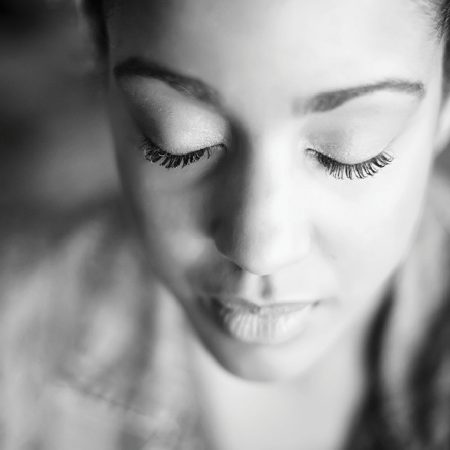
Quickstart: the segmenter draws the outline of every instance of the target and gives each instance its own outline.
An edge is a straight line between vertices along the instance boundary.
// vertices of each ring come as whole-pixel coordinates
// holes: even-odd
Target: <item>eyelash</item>
[[[151,163],[159,165],[167,169],[171,169],[179,167],[183,168],[189,165],[196,163],[206,155],[208,160],[211,156],[211,151],[216,147],[212,146],[203,148],[198,150],[183,154],[172,154],[162,149],[155,144],[148,138],[145,138],[141,146],[142,150],[143,150],[145,159]]]
[[[352,180],[356,178],[361,179],[376,175],[379,171],[381,169],[393,162],[394,157],[386,151],[384,151],[368,160],[360,163],[351,164],[341,163],[318,151],[313,149],[308,149],[308,151],[312,152],[317,160],[325,169],[330,175],[339,180],[348,179]]]
[[[339,162],[324,154],[314,149],[308,149],[329,174],[338,180],[349,179],[363,179],[377,174],[379,170],[390,164],[394,159],[392,155],[384,151],[370,159],[361,163],[349,164]],[[206,156],[208,160],[211,156],[212,150],[217,147],[226,148],[221,144],[204,148],[184,154],[173,154],[164,150],[159,147],[149,139],[145,137],[141,146],[146,160],[153,164],[157,164],[167,169],[182,168],[195,163]]]

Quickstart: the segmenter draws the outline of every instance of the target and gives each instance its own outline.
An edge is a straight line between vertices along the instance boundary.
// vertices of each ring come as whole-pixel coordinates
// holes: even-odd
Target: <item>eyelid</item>
[[[212,156],[212,151],[219,148],[227,150],[225,145],[219,144],[205,147],[192,151],[184,153],[172,153],[163,149],[146,136],[145,135],[143,141],[140,147],[143,150],[145,159],[151,163],[159,165],[167,169],[178,168],[176,167],[182,168],[195,163],[206,156],[208,160]]]
[[[358,163],[342,163],[327,155],[315,149],[310,148],[306,150],[313,154],[315,158],[324,168],[330,175],[339,180],[347,179],[351,180],[356,179],[363,179],[370,176],[374,176],[382,169],[394,161],[394,156],[386,149],[369,159]]]

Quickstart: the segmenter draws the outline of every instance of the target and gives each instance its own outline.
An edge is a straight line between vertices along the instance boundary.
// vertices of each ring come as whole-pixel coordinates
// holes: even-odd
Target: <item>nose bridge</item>
[[[220,212],[216,224],[214,236],[217,248],[228,258],[245,270],[260,275],[267,275],[292,262],[305,252],[306,223],[293,200],[301,198],[298,194],[294,194],[295,186],[294,172],[290,163],[292,149],[275,134],[261,133],[248,136],[241,135],[235,142],[239,142],[233,147],[234,158],[225,176],[225,189],[218,206]]]
[[[242,172],[241,200],[240,211],[244,224],[254,229],[287,226],[286,208],[289,196],[289,189],[291,182],[288,166],[283,158],[289,157],[283,149],[277,147],[275,140],[261,135],[253,138],[248,150],[246,164]]]

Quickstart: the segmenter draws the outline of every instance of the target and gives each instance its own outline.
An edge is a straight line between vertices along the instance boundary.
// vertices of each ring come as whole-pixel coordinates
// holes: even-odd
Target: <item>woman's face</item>
[[[434,31],[432,18],[421,2],[410,0],[226,0],[133,0],[119,4],[107,18],[110,43],[110,101],[118,162],[127,197],[134,211],[151,267],[182,305],[202,342],[222,365],[237,376],[253,379],[276,380],[298,375],[373,316],[387,282],[407,252],[419,220],[430,167],[441,99],[442,47]]]

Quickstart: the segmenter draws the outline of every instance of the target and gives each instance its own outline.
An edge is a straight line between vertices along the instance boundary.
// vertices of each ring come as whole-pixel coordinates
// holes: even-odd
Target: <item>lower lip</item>
[[[295,338],[302,333],[317,302],[274,304],[265,306],[261,306],[246,302],[226,301],[211,296],[204,304],[217,325],[230,336],[239,341],[250,344],[273,345],[285,343]]]

